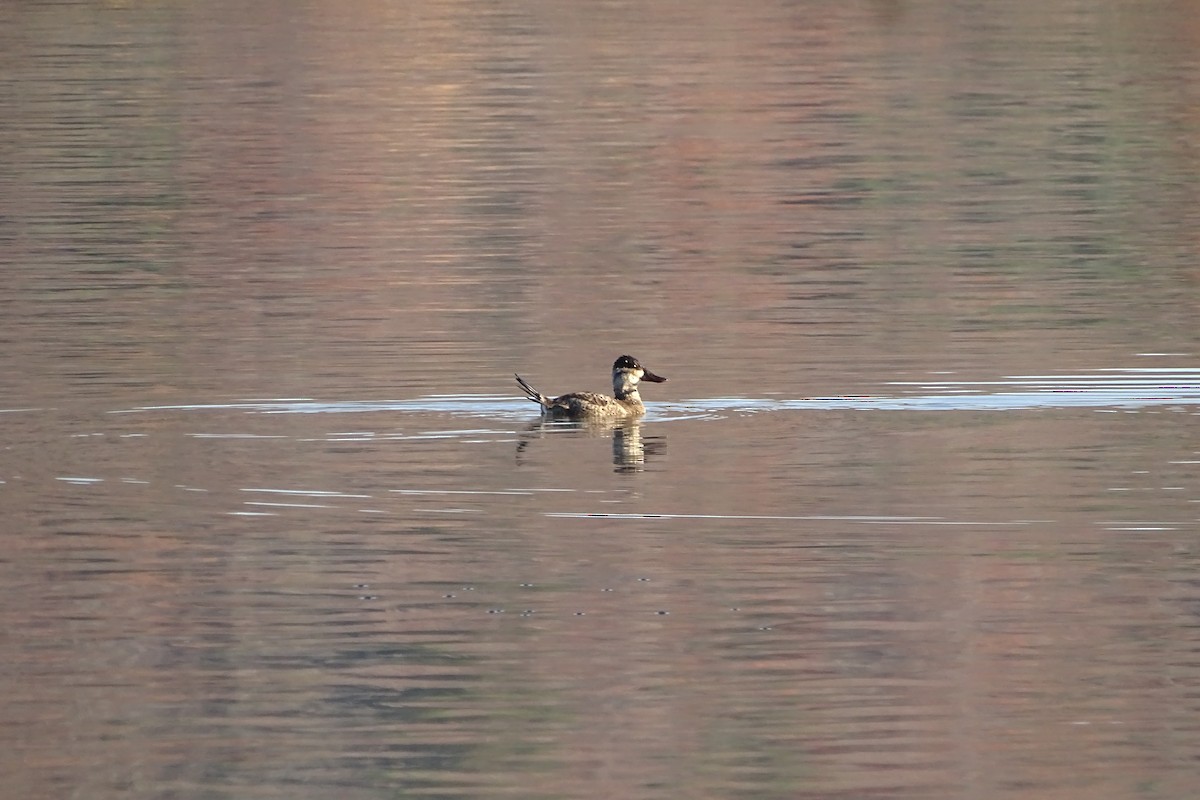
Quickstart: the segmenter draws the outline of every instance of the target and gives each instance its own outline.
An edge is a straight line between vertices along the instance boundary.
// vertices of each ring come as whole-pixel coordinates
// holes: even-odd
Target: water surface
[[[1197,548],[1200,354],[1195,325],[1197,31],[1185,9],[1058,1],[971,8],[915,3],[734,5],[476,2],[359,5],[26,3],[0,14],[7,68],[0,80],[0,254],[0,506],[6,521],[0,554],[5,691],[0,762],[14,794],[31,797],[316,797],[1181,798],[1200,780]],[[646,418],[614,426],[541,423],[511,378],[518,371],[543,391],[602,390],[616,355],[631,352],[670,382],[645,388]]]

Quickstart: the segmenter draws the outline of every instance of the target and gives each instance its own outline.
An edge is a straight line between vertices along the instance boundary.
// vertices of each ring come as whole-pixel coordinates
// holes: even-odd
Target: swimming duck
[[[518,375],[514,376],[528,398],[540,405],[543,416],[564,419],[611,418],[640,416],[646,412],[638,391],[638,383],[643,380],[658,383],[668,380],[647,370],[632,356],[622,355],[614,362],[612,370],[613,397],[597,393],[585,392],[576,392],[549,399],[532,387]]]

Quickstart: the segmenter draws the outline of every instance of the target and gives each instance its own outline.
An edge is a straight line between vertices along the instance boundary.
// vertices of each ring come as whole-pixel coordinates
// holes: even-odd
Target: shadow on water
[[[579,421],[539,420],[525,429],[517,446],[517,463],[522,462],[531,443],[555,435],[581,436],[587,438],[610,438],[612,445],[612,459],[617,472],[638,472],[645,468],[647,460],[664,454],[666,446],[666,438],[664,434],[648,435],[643,433],[643,419],[602,419]]]

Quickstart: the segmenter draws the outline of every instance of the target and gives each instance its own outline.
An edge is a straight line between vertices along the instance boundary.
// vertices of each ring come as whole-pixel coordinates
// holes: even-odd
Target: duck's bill
[[[667,381],[667,378],[655,374],[643,368],[643,373],[641,380],[659,383]]]

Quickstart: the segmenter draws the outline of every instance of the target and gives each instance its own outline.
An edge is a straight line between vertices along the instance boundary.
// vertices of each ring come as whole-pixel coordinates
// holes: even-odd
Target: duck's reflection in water
[[[613,464],[618,472],[637,472],[642,470],[648,460],[659,456],[665,451],[666,439],[662,433],[647,436],[643,432],[643,421],[639,418],[620,419],[592,419],[573,421],[540,420],[531,424],[522,434],[517,446],[516,457],[520,464],[527,448],[534,439],[543,439],[551,435],[563,435],[587,438],[611,438]]]

